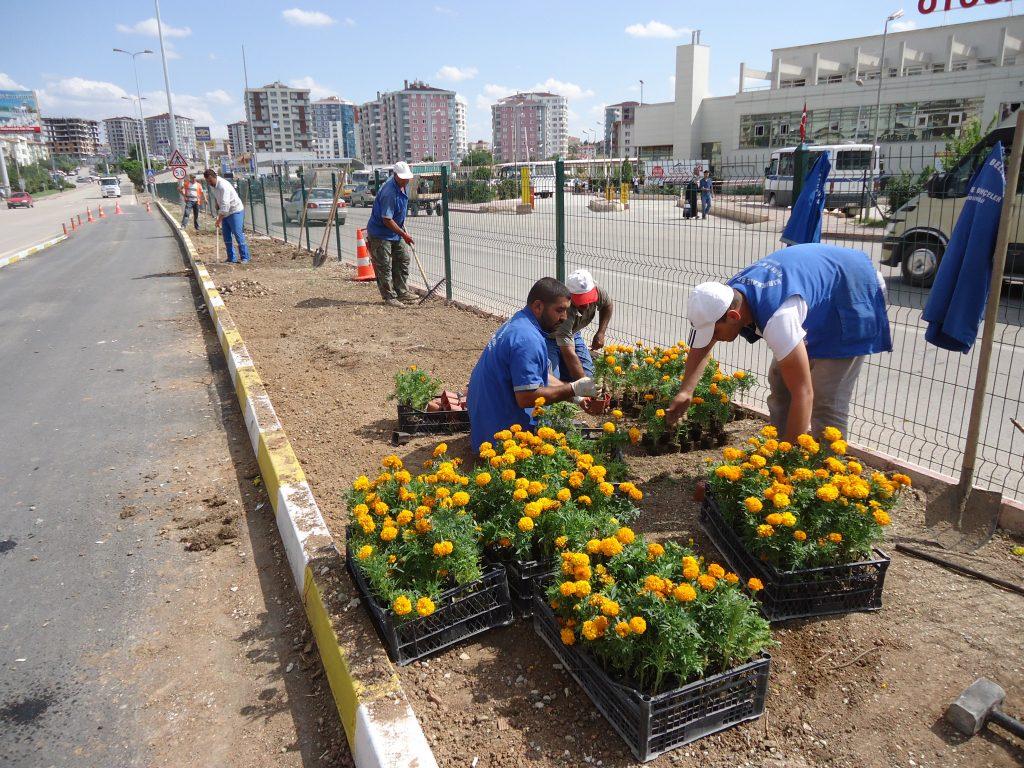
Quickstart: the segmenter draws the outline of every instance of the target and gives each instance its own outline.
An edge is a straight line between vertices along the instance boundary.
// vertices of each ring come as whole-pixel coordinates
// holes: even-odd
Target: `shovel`
[[[339,205],[339,201],[343,192],[344,184],[338,184],[335,193],[328,219],[324,226],[324,230],[321,239],[320,243],[313,255],[313,268],[319,268],[326,262],[327,256],[327,246],[334,223]]]
[[[422,276],[424,287],[429,289],[421,298],[417,305],[422,305],[426,300],[430,298],[445,281],[444,277],[435,285],[431,288],[423,266],[416,252],[415,247],[409,245]]]
[[[1006,259],[1010,223],[1013,218],[1016,186],[1020,173],[1022,147],[1024,143],[1024,109],[1018,111],[1013,145],[1004,175],[1006,181],[995,248],[989,293],[967,434],[965,450],[958,485],[944,489],[934,500],[928,500],[925,516],[928,525],[944,522],[955,525],[955,529],[937,536],[943,547],[969,552],[978,549],[990,540],[996,528],[1003,498],[999,491],[985,490],[973,486],[980,430]]]

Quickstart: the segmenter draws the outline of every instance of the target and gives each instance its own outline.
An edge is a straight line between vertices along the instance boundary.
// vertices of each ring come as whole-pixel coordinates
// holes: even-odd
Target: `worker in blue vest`
[[[864,252],[818,243],[808,243],[782,249],[745,268],[725,284],[710,282],[696,286],[690,297],[687,315],[695,329],[682,385],[666,415],[670,426],[685,415],[716,341],[731,342],[741,335],[752,343],[764,338],[775,358],[768,372],[770,418],[784,440],[793,441],[800,433],[820,434],[823,427],[834,426],[847,435],[850,403],[856,381],[867,355],[893,350],[886,308],[884,279]]]

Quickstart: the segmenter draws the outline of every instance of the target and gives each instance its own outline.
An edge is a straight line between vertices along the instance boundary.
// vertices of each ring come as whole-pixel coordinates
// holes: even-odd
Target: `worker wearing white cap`
[[[548,334],[548,352],[552,370],[555,376],[566,383],[594,374],[594,366],[590,351],[599,350],[604,346],[605,334],[612,316],[613,306],[611,299],[596,283],[590,272],[583,268],[571,273],[565,280],[565,285],[569,289],[571,302],[566,319],[553,331]],[[588,349],[580,331],[592,322],[595,315],[599,315],[598,327]]]
[[[376,193],[371,213],[367,223],[368,244],[379,290],[385,305],[402,309],[407,304],[418,303],[419,297],[407,288],[410,258],[407,248],[415,243],[404,227],[408,206],[407,185],[414,175],[408,163],[400,161],[394,164],[393,174]]]
[[[812,242],[779,250],[741,271],[725,284],[711,282],[698,285],[690,295],[687,315],[694,328],[684,380],[666,416],[670,426],[687,412],[715,341],[731,342],[741,335],[752,343],[763,338],[775,356],[768,375],[770,419],[785,440],[792,441],[810,428],[817,435],[826,426],[833,426],[847,434],[850,400],[866,355],[892,350],[884,293],[885,281],[864,252]]]

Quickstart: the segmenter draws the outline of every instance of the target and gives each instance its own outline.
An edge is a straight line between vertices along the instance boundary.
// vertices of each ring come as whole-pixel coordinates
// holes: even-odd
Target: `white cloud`
[[[18,83],[12,78],[5,73],[0,72],[0,88],[14,90],[30,90],[26,87]]]
[[[117,24],[116,27],[117,31],[128,34],[135,34],[153,37],[158,37],[159,33],[157,21],[155,17],[151,17],[133,25]],[[189,27],[176,28],[165,23],[163,23],[162,27],[164,38],[172,37],[183,38],[191,35],[192,31]]]
[[[668,39],[677,38],[689,32],[691,29],[684,27],[674,28],[660,21],[652,20],[645,24],[638,23],[627,26],[625,29],[626,34],[635,38],[657,38]]]
[[[445,6],[439,5],[433,5],[433,11],[439,14],[453,16],[457,15],[457,12],[453,9]]]
[[[475,101],[477,109],[486,110],[489,116],[491,104],[501,99],[512,95],[517,92],[516,90],[502,85],[494,84],[486,84],[483,89],[482,93],[478,94]]]
[[[177,50],[172,42],[168,40],[164,40],[164,52],[168,60],[173,60],[182,59],[181,54]]]
[[[234,103],[234,99],[232,96],[222,89],[218,89],[204,93],[207,100],[219,104],[225,105]]]
[[[312,76],[304,76],[287,81],[289,86],[296,88],[309,89],[311,100],[318,100],[332,96],[338,96],[337,90],[316,82]]]
[[[917,21],[910,19],[908,20],[897,20],[892,23],[892,27],[893,31],[897,32],[911,30],[917,28]]]
[[[472,79],[479,73],[476,67],[468,67],[460,68],[456,66],[448,65],[444,65],[438,71],[435,76],[436,78],[444,81],[459,82]]]
[[[574,100],[584,98],[588,98],[594,96],[594,91],[582,87],[574,83],[561,81],[549,77],[546,81],[537,84],[533,86],[532,90],[537,91],[551,92],[562,96],[569,100]]]
[[[356,26],[356,22],[353,18],[349,17],[344,17],[343,22],[346,26],[351,27]]]
[[[319,11],[309,11],[297,8],[293,8],[282,11],[282,18],[290,24],[297,26],[317,27],[330,26],[336,23],[336,20],[327,14]]]

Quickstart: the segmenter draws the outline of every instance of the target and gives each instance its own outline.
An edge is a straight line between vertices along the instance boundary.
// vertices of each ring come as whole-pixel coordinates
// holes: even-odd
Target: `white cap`
[[[580,269],[571,273],[565,280],[565,284],[572,295],[571,298],[573,303],[578,306],[589,304],[597,301],[598,297],[596,282],[590,272],[584,269]]]
[[[401,179],[407,180],[412,179],[414,175],[408,163],[403,161],[394,163],[393,170],[394,175]]]
[[[691,346],[695,348],[704,348],[712,341],[715,323],[721,319],[732,305],[734,294],[732,287],[716,282],[706,282],[695,287],[690,296],[688,307],[688,319],[694,327],[695,335]]]

